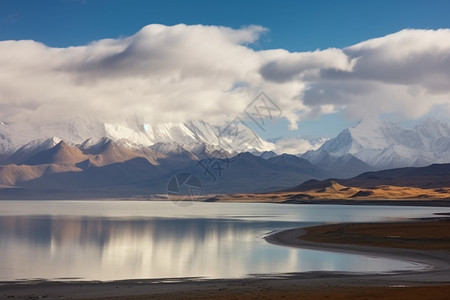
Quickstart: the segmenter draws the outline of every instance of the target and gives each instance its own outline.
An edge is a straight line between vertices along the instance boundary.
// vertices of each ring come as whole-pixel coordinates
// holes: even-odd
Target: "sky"
[[[226,1],[48,0],[39,1],[2,0],[0,4],[0,122],[37,122],[54,118],[62,119],[88,114],[109,122],[137,118],[147,123],[174,122],[194,119],[217,123],[229,122],[236,117],[246,117],[247,107],[263,90],[282,111],[281,118],[268,123],[264,130],[253,129],[264,138],[304,136],[331,137],[369,113],[410,127],[428,117],[448,118],[450,111],[450,1],[379,0],[375,1]]]

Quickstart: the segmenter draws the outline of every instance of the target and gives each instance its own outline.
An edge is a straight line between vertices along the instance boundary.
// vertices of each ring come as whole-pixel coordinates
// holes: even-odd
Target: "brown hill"
[[[82,161],[88,158],[83,154],[81,150],[75,147],[71,147],[63,141],[62,141],[54,147],[48,150],[42,151],[34,155],[28,159],[23,163],[26,165],[32,165],[55,164],[74,164]]]
[[[306,191],[322,189],[330,186],[333,182],[347,187],[370,188],[381,186],[415,187],[420,188],[427,188],[431,189],[435,188],[450,187],[450,164],[435,164],[425,167],[416,167],[392,169],[373,172],[367,172],[355,177],[348,179],[329,179],[321,181],[315,180],[310,180],[286,191]]]
[[[163,155],[159,155],[150,149],[139,149],[131,148],[123,144],[115,142],[108,138],[102,138],[97,144],[84,150],[83,153],[89,157],[89,164],[96,166],[104,166],[115,163],[127,161],[138,157],[142,157],[148,160],[151,164],[155,165],[159,164],[158,163],[157,159]]]
[[[81,177],[77,173],[93,168],[92,171],[85,173],[87,183],[92,183],[100,181],[95,175],[91,177],[89,174],[100,174],[102,170],[107,170],[106,172],[111,174],[104,174],[99,177],[104,178],[109,178],[110,181],[120,185],[120,180],[112,179],[112,175],[117,172],[127,176],[117,177],[127,182],[132,178],[144,180],[148,177],[145,174],[137,164],[132,162],[140,161],[142,165],[151,165],[155,166],[159,165],[157,159],[165,156],[157,154],[150,149],[132,149],[126,145],[120,145],[109,139],[105,138],[100,140],[97,144],[83,151],[77,147],[73,147],[62,141],[53,147],[33,154],[20,165],[11,164],[0,166],[0,186],[8,187],[17,186],[21,186],[27,182],[35,182],[39,179],[39,184],[43,184],[42,187],[52,188],[52,182],[59,182],[59,177],[66,178],[77,178]],[[146,170],[152,169],[156,174],[160,173],[159,168],[155,169],[145,167]],[[110,168],[104,169],[97,168],[110,165],[115,165]],[[63,185],[70,185],[70,180],[66,180]],[[72,185],[77,186],[76,179]],[[133,174],[132,168],[136,169]],[[58,175],[60,173],[68,173]]]
[[[32,165],[19,165],[11,164],[4,166],[0,166],[0,185],[7,186],[13,186],[21,183],[39,178],[47,174],[59,173],[73,171],[82,171],[75,166],[71,165],[63,164],[58,165],[56,164]]]
[[[450,199],[450,164],[436,164],[425,167],[417,168],[402,168],[364,173],[356,177],[349,179],[329,179],[321,181],[315,180],[310,180],[293,188],[277,193],[281,198],[285,198],[289,200],[314,199]]]

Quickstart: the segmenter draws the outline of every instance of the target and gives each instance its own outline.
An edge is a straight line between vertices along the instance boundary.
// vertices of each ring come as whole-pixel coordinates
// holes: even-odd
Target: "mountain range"
[[[203,194],[224,193],[252,193],[286,189],[310,180],[324,180],[328,178],[350,178],[365,172],[400,167],[418,167],[432,164],[450,162],[450,128],[447,122],[430,119],[412,129],[366,117],[353,127],[343,130],[337,137],[327,140],[317,149],[296,155],[277,153],[276,141],[271,142],[265,141],[242,123],[229,123],[222,126],[214,126],[204,122],[171,123],[152,126],[140,123],[136,120],[114,125],[95,121],[87,118],[63,123],[37,124],[11,124],[0,122],[0,199],[26,198],[59,198],[70,194],[75,198],[106,197],[142,197],[167,193],[167,184],[174,175],[182,173],[194,174],[202,183]]]
[[[342,130],[338,136],[325,142],[319,149],[307,152],[300,156],[315,164],[321,166],[326,166],[343,159],[358,161],[361,167],[365,164],[376,170],[412,166],[419,167],[437,163],[445,163],[450,162],[450,127],[448,123],[434,119],[428,119],[411,130],[389,122],[381,122],[378,118],[366,117],[353,127]]]
[[[262,139],[242,122],[230,122],[220,126],[212,125],[202,121],[194,121],[153,125],[142,123],[137,120],[130,120],[116,124],[100,122],[92,118],[87,117],[83,119],[79,118],[68,121],[54,122],[9,124],[4,122],[0,122],[0,154],[11,154],[27,144],[29,148],[34,147],[50,138],[56,137],[56,139],[63,140],[68,144],[75,145],[85,144],[89,145],[96,143],[103,138],[108,138],[116,142],[120,142],[134,148],[147,147],[157,144],[177,144],[181,146],[204,144],[224,149],[231,152],[238,153],[249,151],[255,151],[260,152],[274,150],[275,145]]]

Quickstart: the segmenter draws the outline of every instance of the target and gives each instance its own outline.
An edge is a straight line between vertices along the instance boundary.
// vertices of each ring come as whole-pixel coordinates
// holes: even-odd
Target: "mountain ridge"
[[[364,188],[387,185],[393,186],[429,188],[433,188],[450,187],[450,163],[446,164],[434,164],[424,167],[410,167],[390,169],[370,172],[366,172],[352,178],[346,179],[332,178],[321,181],[315,180],[310,180],[288,190],[286,191],[305,191],[313,189],[324,188],[328,186],[333,182],[344,186],[348,186]]]
[[[389,170],[396,166],[415,166],[432,165],[428,162],[450,162],[450,126],[442,121],[430,119],[412,129],[406,129],[396,124],[383,122],[373,118],[366,118],[351,128],[344,129],[336,138],[328,140],[318,149],[301,155],[278,154],[270,150],[263,150],[267,146],[263,139],[255,137],[255,133],[241,124],[230,126],[215,127],[203,122],[172,123],[153,128],[146,128],[136,123],[136,128],[116,126],[112,128],[86,125],[77,131],[74,129],[75,123],[61,131],[72,135],[72,142],[55,136],[45,139],[34,139],[3,158],[3,165],[0,161],[0,185],[11,193],[33,189],[39,192],[55,190],[78,191],[91,188],[101,194],[113,189],[124,195],[132,196],[136,193],[148,195],[165,193],[169,179],[179,173],[191,173],[202,180],[205,193],[255,193],[286,189],[300,183],[317,184],[310,179],[321,180],[334,177],[335,183],[349,187],[346,193],[353,192],[351,185],[356,183],[364,188],[371,188],[363,183],[382,185],[385,178],[377,178],[385,173],[374,173],[387,164]],[[404,186],[407,180],[419,187],[421,177],[409,177],[390,171],[398,182],[397,186]],[[150,145],[136,143],[139,139],[132,136],[139,133],[149,143],[156,137],[164,140]],[[82,140],[82,132],[96,132],[110,136],[92,137]],[[445,185],[441,175],[434,174],[435,185]],[[0,124],[0,133],[11,133],[10,129],[2,130],[11,124]],[[321,187],[325,192],[338,189],[328,182],[329,186]],[[12,141],[11,136],[4,135],[7,141]],[[227,150],[221,147],[227,145]]]
[[[132,120],[115,124],[103,123],[91,118],[87,117],[63,122],[50,122],[46,124],[10,124],[3,123],[0,127],[0,154],[11,154],[32,141],[49,139],[55,137],[71,145],[80,145],[91,140],[99,140],[103,138],[108,138],[116,142],[120,140],[132,147],[148,147],[160,143],[176,143],[180,145],[186,145],[194,143],[218,146],[226,150],[238,153],[248,151],[270,151],[274,149],[274,144],[266,141],[241,122],[230,122],[219,126],[210,124],[203,121],[192,121],[151,125],[141,123],[136,120]]]
[[[445,163],[450,162],[450,125],[446,122],[433,119],[429,119],[418,125],[413,129],[407,129],[393,123],[383,122],[372,117],[369,117],[360,121],[353,127],[342,130],[336,137],[325,142],[319,149],[310,151],[300,156],[317,165],[321,164],[324,157],[338,158],[347,155],[351,155],[372,168],[379,169],[414,166],[423,166],[435,163]]]

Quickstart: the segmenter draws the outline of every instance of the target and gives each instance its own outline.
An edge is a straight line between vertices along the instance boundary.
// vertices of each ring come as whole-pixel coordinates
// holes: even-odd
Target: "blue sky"
[[[407,28],[436,29],[450,27],[450,19],[448,15],[450,8],[450,2],[443,0],[419,1],[415,0],[339,1],[239,1],[233,0],[219,1],[127,0],[47,0],[41,1],[29,0],[1,0],[0,5],[0,16],[1,24],[0,39],[34,39],[50,46],[63,47],[75,45],[82,45],[94,40],[132,35],[146,25],[154,23],[172,25],[181,23],[191,24],[217,25],[237,28],[252,24],[260,25],[271,30],[255,47],[264,49],[281,48],[291,51],[303,51],[335,47],[342,48],[375,37],[383,36]]]
[[[335,47],[342,48],[377,37],[382,37],[406,29],[429,29],[450,28],[450,1],[379,0],[375,1],[201,1],[171,1],[103,0],[45,0],[41,1],[1,0],[0,5],[0,40],[16,40],[31,39],[52,47],[63,47],[84,45],[96,40],[131,36],[148,24],[175,25],[181,23],[189,25],[198,24],[224,26],[238,29],[251,24],[259,25],[269,29],[256,42],[249,45],[253,50],[277,49],[285,49],[291,52],[302,52]],[[275,123],[262,135],[267,137],[286,136],[300,134],[319,136],[332,136],[356,121],[351,118],[345,118],[339,112],[299,121],[299,130],[287,131],[288,121],[284,120]],[[401,122],[411,125],[425,116],[416,116]]]

